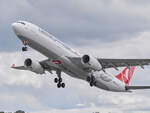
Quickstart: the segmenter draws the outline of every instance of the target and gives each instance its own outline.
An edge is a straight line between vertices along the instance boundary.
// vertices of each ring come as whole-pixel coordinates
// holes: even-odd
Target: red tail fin
[[[125,68],[122,72],[115,76],[117,78],[121,81],[128,85],[133,74],[135,69],[135,66],[132,66],[128,69],[128,67]],[[128,73],[126,73],[127,69],[128,71],[129,69]],[[125,75],[128,74],[127,76]]]

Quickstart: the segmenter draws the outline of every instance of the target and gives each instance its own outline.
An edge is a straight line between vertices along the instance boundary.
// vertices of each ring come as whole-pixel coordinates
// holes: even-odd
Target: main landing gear
[[[27,41],[23,41],[24,48],[23,46],[22,49],[23,53],[24,52],[28,50],[28,48],[26,46],[28,45]]]
[[[57,82],[57,87],[59,88],[63,87],[61,88],[65,88],[65,83],[62,83],[61,72],[62,71],[56,71],[56,73],[58,77],[59,78],[55,78],[54,81],[56,84]]]
[[[88,81],[91,87],[94,87],[92,86],[96,85],[95,77],[92,75],[87,77],[87,81]]]

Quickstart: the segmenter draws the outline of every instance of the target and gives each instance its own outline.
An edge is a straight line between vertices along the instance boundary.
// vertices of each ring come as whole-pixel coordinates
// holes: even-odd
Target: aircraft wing
[[[14,63],[11,67],[11,68],[21,70],[28,70],[23,66],[15,66],[15,65]]]
[[[150,59],[109,59],[99,58],[97,59],[102,66],[103,69],[110,68],[115,68],[117,70],[118,67],[122,67],[133,66],[139,66],[143,68],[144,68],[145,65],[149,65],[150,63]],[[68,57],[69,59],[77,65],[80,66],[82,66],[81,61],[81,57],[75,57],[71,58],[73,57]]]
[[[98,60],[104,69],[107,68],[115,68],[119,67],[132,66],[142,66],[140,67],[144,68],[144,65],[149,65],[150,63],[150,59],[98,59]]]
[[[51,62],[51,59],[47,59],[39,62],[44,69],[50,72],[53,70],[55,71],[59,69],[58,65],[55,64]],[[29,70],[24,66],[15,66],[15,65],[14,63],[11,67],[11,68],[19,70]]]

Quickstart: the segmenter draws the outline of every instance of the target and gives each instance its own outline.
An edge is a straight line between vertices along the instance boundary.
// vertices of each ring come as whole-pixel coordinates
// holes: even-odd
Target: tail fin
[[[133,75],[135,68],[135,66],[131,66],[130,68],[126,67],[122,72],[115,76],[116,78],[123,82],[127,85],[129,84],[130,80]],[[128,73],[126,73],[127,71],[128,69]],[[127,76],[125,75],[128,74]]]

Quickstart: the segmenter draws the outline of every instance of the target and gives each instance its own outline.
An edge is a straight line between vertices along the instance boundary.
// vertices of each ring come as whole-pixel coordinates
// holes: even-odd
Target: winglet
[[[127,85],[128,85],[131,79],[131,78],[133,75],[135,68],[135,66],[132,66],[128,69],[128,67],[125,68],[122,72],[115,76],[116,78],[123,82]],[[127,71],[128,70],[129,70],[128,73],[126,73]],[[128,74],[127,76],[125,75]]]

